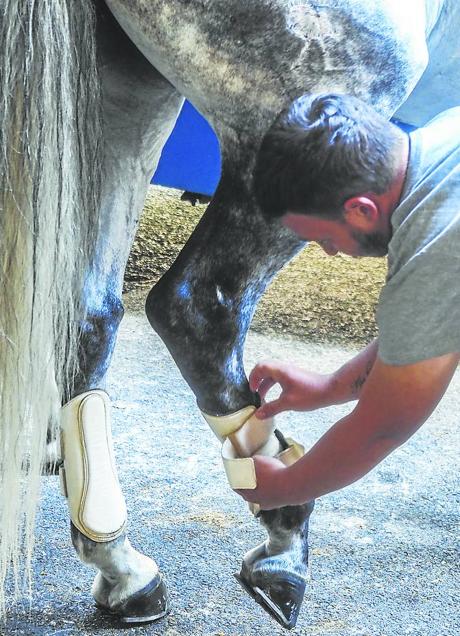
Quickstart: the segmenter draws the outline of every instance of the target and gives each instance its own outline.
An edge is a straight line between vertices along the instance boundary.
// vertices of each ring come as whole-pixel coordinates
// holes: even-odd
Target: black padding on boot
[[[243,588],[281,625],[289,630],[295,627],[305,592],[306,584],[305,579],[287,574],[282,578],[276,576],[271,584],[264,589],[257,586],[253,586],[242,572],[234,575]]]

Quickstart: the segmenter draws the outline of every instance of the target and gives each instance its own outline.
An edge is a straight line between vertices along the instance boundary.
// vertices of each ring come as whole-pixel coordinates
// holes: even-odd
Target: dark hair
[[[334,217],[340,216],[344,202],[352,196],[366,192],[383,193],[389,188],[394,177],[397,158],[397,150],[400,146],[402,132],[367,104],[353,96],[333,94],[307,95],[298,98],[284,111],[280,114],[264,138],[257,159],[254,174],[255,195],[264,214],[270,217],[279,217],[288,212],[323,215]]]

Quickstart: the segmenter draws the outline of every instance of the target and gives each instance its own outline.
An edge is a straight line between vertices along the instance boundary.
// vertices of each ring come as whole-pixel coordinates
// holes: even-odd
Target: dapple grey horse
[[[74,178],[77,185],[89,179],[97,195],[86,204],[100,220],[87,243],[89,254],[84,275],[72,283],[67,299],[83,291],[75,309],[79,330],[75,339],[79,363],[78,372],[57,386],[63,400],[103,386],[123,311],[121,296],[123,273],[150,178],[186,95],[208,120],[218,136],[222,158],[222,177],[210,205],[174,264],[147,296],[146,311],[150,322],[165,343],[204,412],[218,417],[258,403],[258,396],[250,392],[242,361],[245,336],[258,300],[275,273],[303,246],[277,222],[264,221],[251,191],[251,174],[261,139],[280,110],[301,93],[329,91],[352,93],[374,105],[381,113],[420,126],[439,111],[459,103],[460,77],[455,27],[460,24],[460,5],[454,0],[321,0],[254,0],[248,4],[238,0],[109,0],[95,3],[96,16],[94,33],[81,22],[88,18],[68,0],[65,21],[77,52],[95,38],[101,89],[101,131],[86,130],[84,120],[75,142],[81,152],[97,138],[88,154],[95,172]],[[267,541],[244,557],[240,581],[284,627],[294,627],[305,590],[308,556],[307,533],[313,503],[259,513],[268,534]],[[92,591],[99,606],[113,612],[126,622],[141,622],[162,617],[169,609],[164,584],[153,561],[132,549],[126,535],[105,543],[94,543],[72,526],[72,540],[81,559],[99,569]],[[83,113],[80,102],[93,62],[79,52],[73,59],[76,77],[74,118],[97,118],[87,95]],[[62,169],[46,192],[64,198]],[[58,149],[67,147],[57,121],[54,131]],[[32,94],[39,79],[29,80],[24,95]],[[15,15],[9,3],[3,21]],[[51,28],[37,47],[56,34]],[[22,99],[22,109],[26,112],[31,100]],[[59,117],[66,116],[57,98]],[[41,415],[45,427],[49,412]],[[57,72],[72,74],[72,67]],[[77,248],[86,245],[79,236]]]

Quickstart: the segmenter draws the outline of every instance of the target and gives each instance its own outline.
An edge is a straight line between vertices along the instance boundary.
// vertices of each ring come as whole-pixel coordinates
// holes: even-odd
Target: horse
[[[124,309],[121,298],[123,273],[150,179],[186,96],[213,126],[220,144],[223,171],[215,195],[175,263],[147,295],[146,316],[165,343],[207,419],[227,417],[258,405],[258,396],[250,391],[242,362],[244,342],[257,301],[275,274],[304,245],[276,221],[266,222],[254,198],[251,175],[262,138],[279,112],[301,93],[349,92],[372,104],[382,114],[419,126],[440,111],[459,103],[459,67],[455,36],[460,14],[456,0],[375,0],[372,4],[364,0],[254,0],[249,4],[238,0],[160,0],[52,1],[5,0],[2,8],[1,37],[1,270],[2,296],[0,324],[1,485],[0,603],[5,610],[4,582],[10,563],[16,579],[29,571],[35,511],[48,442],[61,435],[63,407],[83,394],[102,391]],[[305,591],[308,560],[308,526],[312,503],[256,513],[267,532],[267,540],[244,556],[239,581],[283,627],[294,627]],[[118,533],[99,541],[84,534],[71,518],[71,538],[80,558],[98,570],[92,590],[97,605],[130,625],[160,619],[170,610],[165,585],[154,561],[131,547],[123,522]]]

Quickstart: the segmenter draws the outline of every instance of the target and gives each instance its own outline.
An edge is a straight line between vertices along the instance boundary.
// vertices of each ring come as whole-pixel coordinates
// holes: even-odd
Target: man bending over
[[[250,374],[250,387],[264,397],[275,383],[281,386],[280,398],[263,404],[255,414],[262,419],[287,410],[307,411],[358,399],[351,413],[334,424],[302,458],[288,468],[273,458],[255,457],[258,488],[238,491],[246,500],[260,504],[263,509],[303,503],[357,481],[405,441],[427,420],[447,389],[460,358],[460,108],[449,109],[421,128],[408,135],[357,98],[332,94],[302,96],[278,117],[262,144],[255,172],[256,194],[264,214],[269,218],[280,217],[283,224],[303,239],[317,242],[330,257],[340,252],[354,256],[388,256],[388,275],[380,296],[377,312],[379,338],[330,376],[304,371],[291,365],[272,362],[258,364]]]

